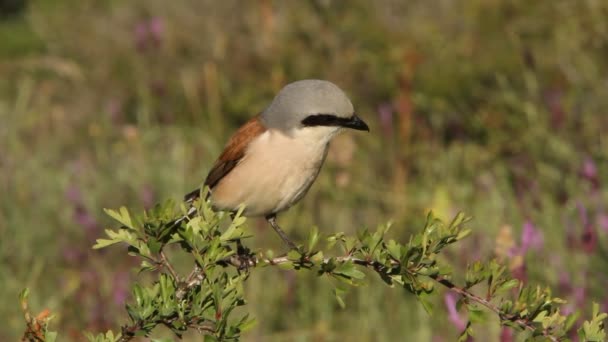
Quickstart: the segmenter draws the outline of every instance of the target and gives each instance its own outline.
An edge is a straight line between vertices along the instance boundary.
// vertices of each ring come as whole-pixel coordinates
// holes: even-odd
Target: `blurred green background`
[[[515,276],[527,282],[551,285],[556,295],[569,300],[565,310],[589,310],[593,300],[608,310],[608,189],[608,1],[537,1],[498,0],[444,1],[282,1],[142,0],[122,1],[64,0],[46,1],[0,0],[0,318],[0,341],[17,341],[24,328],[17,295],[25,286],[32,290],[30,305],[37,310],[48,308],[56,314],[52,328],[60,332],[59,341],[82,341],[81,330],[117,329],[124,321],[123,302],[128,299],[130,282],[138,276],[129,270],[135,264],[120,247],[100,252],[90,248],[110,222],[101,209],[125,205],[137,211],[169,197],[177,198],[200,184],[233,129],[264,108],[284,84],[303,78],[331,79],[349,94],[358,112],[371,126],[371,134],[347,133],[336,139],[320,177],[302,202],[278,219],[294,239],[302,239],[313,224],[325,233],[351,232],[392,220],[391,237],[404,240],[421,225],[430,208],[446,220],[460,210],[474,216],[472,236],[446,254],[458,278],[469,262],[497,257],[508,265]],[[452,341],[462,325],[448,295],[440,292],[430,317],[411,295],[372,278],[367,286],[349,291],[346,310],[338,307],[327,280],[309,273],[260,268],[247,281],[248,308],[259,322],[244,338],[248,341]],[[250,248],[282,250],[282,243],[263,221],[249,220]],[[508,331],[491,324],[475,328],[482,340],[517,341]],[[200,339],[192,333],[185,340]]]

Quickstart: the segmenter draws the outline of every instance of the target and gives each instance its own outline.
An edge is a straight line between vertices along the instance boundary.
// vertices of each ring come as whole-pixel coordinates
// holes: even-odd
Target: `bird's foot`
[[[244,271],[248,273],[250,267],[255,267],[257,260],[255,254],[251,252],[251,250],[243,245],[240,240],[236,240],[237,249],[237,253],[233,257],[235,266],[236,266],[238,271]]]

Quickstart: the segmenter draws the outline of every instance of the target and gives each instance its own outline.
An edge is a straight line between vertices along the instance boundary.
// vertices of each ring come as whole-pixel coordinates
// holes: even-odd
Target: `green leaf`
[[[471,229],[464,229],[459,232],[456,237],[456,240],[461,240],[469,236],[471,233],[472,232]]]
[[[141,263],[140,268],[138,272],[140,273],[142,272],[153,271],[157,269],[158,268],[157,266],[152,264],[148,261],[147,260],[143,260]]]
[[[95,335],[89,332],[85,332],[83,333],[86,339],[90,341],[91,342],[115,342],[119,340],[121,336],[121,334],[114,336],[114,333],[110,330],[108,331],[107,331],[105,335],[102,333]]]
[[[512,279],[503,283],[497,288],[496,293],[502,293],[507,291],[518,286],[519,286],[519,281],[516,279]]]
[[[577,310],[573,313],[567,316],[566,320],[564,324],[564,331],[569,331],[577,321],[581,314],[581,312]]]
[[[390,253],[391,257],[397,260],[401,260],[401,250],[402,248],[400,244],[399,244],[395,241],[391,239],[386,245],[387,249]]]
[[[245,332],[250,330],[257,325],[257,321],[253,318],[249,319],[249,315],[245,315],[238,324],[239,329],[241,332]]]
[[[232,240],[240,237],[244,234],[240,228],[244,223],[247,219],[241,215],[245,208],[244,206],[240,206],[238,211],[235,215],[231,223],[224,233],[221,235],[220,240],[223,241]]]
[[[120,207],[119,211],[117,211],[110,209],[104,209],[105,213],[113,218],[125,226],[134,230],[135,230],[129,213],[125,206],[121,207]]]
[[[310,256],[310,260],[314,263],[319,263],[323,262],[324,256],[324,255],[322,251],[320,251]]]
[[[470,340],[473,335],[473,331],[472,326],[470,321],[469,320],[466,327],[460,335],[458,339],[456,340],[459,342],[466,342]]]
[[[333,271],[333,273],[353,279],[355,279],[360,280],[365,278],[365,273],[364,273],[357,269],[357,268],[353,263],[349,261],[338,265]]]
[[[21,303],[26,303],[29,295],[29,288],[24,288],[19,294],[19,299]]]
[[[287,254],[287,259],[291,260],[298,261],[301,259],[302,259],[302,255],[298,250],[292,249]]]
[[[51,332],[47,331],[45,334],[45,342],[55,342],[57,337],[57,332]]]
[[[547,316],[547,312],[545,311],[541,311],[533,320],[533,322],[542,323],[546,317]]]
[[[94,249],[97,249],[109,246],[117,243],[124,242],[134,247],[139,248],[138,244],[137,239],[135,235],[126,230],[122,229],[115,231],[107,229],[105,231],[109,238],[109,240],[105,239],[98,239],[96,245],[93,246]]]
[[[91,248],[95,249],[99,249],[104,248],[108,246],[122,242],[121,240],[102,239],[97,239],[96,242],[96,244]]]
[[[205,335],[204,338],[204,342],[219,342],[220,340],[214,336],[212,335]]]
[[[451,228],[455,228],[461,226],[466,223],[470,221],[473,218],[466,216],[466,214],[462,212],[459,212],[450,223],[449,226]]]
[[[433,305],[431,301],[429,299],[429,293],[425,292],[420,292],[416,297],[421,304],[428,315],[432,315],[433,309]]]
[[[308,252],[312,252],[316,246],[319,240],[319,232],[318,227],[314,226],[313,227],[309,232],[308,243]]]
[[[553,303],[560,304],[566,304],[567,302],[568,301],[561,298],[555,297],[551,299],[552,304]]]
[[[579,336],[582,336],[581,340],[590,341],[604,341],[606,338],[606,334],[604,330],[603,322],[608,316],[608,314],[599,312],[599,304],[594,302],[593,305],[593,310],[592,317],[591,321],[584,321],[583,325],[579,331]]]
[[[163,244],[156,239],[152,237],[150,237],[147,243],[147,245],[151,253],[155,253],[153,254],[159,253],[163,245]]]
[[[343,309],[346,307],[343,297],[347,292],[347,289],[343,287],[337,286],[334,289],[334,295],[340,307]]]
[[[350,253],[354,249],[357,244],[357,238],[348,236],[350,237],[345,237],[343,238],[344,244],[343,246],[346,253]]]

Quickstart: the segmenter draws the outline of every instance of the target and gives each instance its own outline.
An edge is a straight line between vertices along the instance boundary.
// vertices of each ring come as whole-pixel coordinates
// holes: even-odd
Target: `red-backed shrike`
[[[245,204],[244,216],[264,216],[281,238],[292,248],[297,248],[276,223],[276,214],[286,210],[299,201],[306,193],[316,178],[326,157],[329,143],[334,136],[344,128],[369,131],[369,126],[354,113],[353,105],[344,92],[331,82],[320,80],[301,80],[287,85],[280,91],[266,109],[239,128],[229,141],[206,177],[204,185],[210,188],[209,198],[214,209],[228,211],[236,211],[240,205]],[[186,201],[191,202],[199,196],[201,190],[197,189],[186,195]]]

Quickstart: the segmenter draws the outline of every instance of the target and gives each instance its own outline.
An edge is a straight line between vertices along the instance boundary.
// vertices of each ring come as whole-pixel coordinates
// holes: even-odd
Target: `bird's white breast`
[[[223,178],[213,190],[211,197],[214,206],[223,210],[236,210],[240,204],[246,205],[245,216],[257,216],[274,214],[287,209],[301,199],[306,193],[316,178],[325,159],[329,141],[335,132],[316,130],[297,131],[290,135],[285,134],[277,130],[267,130],[251,142],[243,158],[236,167]]]

